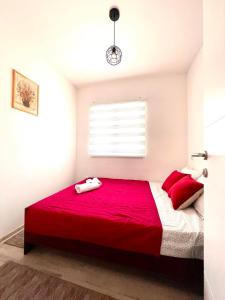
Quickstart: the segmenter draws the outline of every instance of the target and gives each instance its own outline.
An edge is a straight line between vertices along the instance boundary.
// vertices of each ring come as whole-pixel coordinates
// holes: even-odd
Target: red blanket
[[[154,199],[147,181],[128,180],[99,178],[103,184],[99,189],[81,194],[76,193],[73,185],[28,207],[25,212],[25,231],[29,233],[48,236],[61,237],[68,239],[73,239],[124,250],[155,255],[160,255],[160,251],[162,235],[162,226]]]

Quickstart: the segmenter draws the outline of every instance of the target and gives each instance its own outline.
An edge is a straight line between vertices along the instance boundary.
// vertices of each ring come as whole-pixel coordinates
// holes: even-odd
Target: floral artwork
[[[12,103],[12,107],[20,110],[26,112],[30,113],[34,115],[38,115],[38,92],[39,88],[37,84],[31,80],[27,78],[18,72],[14,70],[13,71],[13,84]]]

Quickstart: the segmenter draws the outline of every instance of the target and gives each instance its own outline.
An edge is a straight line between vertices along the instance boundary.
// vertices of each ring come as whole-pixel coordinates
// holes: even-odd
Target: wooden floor
[[[17,262],[54,275],[63,279],[94,290],[114,297],[121,300],[132,300],[136,299],[145,300],[180,300],[203,299],[202,292],[202,287],[197,291],[189,286],[182,286],[175,283],[152,274],[148,274],[144,273],[140,270],[136,270],[121,266],[115,265],[86,257],[83,257],[47,248],[37,247],[24,257],[23,253],[23,249],[1,243],[0,246],[0,265],[9,260]]]

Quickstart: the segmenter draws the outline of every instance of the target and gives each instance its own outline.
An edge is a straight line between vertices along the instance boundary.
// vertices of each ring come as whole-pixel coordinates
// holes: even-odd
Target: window
[[[146,101],[130,101],[126,102],[109,104],[98,104],[91,106],[90,111],[89,136],[89,154],[92,156],[108,156],[131,157],[144,157],[146,154]]]

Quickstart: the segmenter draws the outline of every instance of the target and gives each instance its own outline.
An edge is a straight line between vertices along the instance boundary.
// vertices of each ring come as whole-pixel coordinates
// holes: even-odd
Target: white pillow
[[[205,178],[202,174],[197,180],[199,182],[203,184],[205,184]]]
[[[194,203],[193,205],[196,211],[198,212],[202,219],[204,219],[204,194],[202,194]]]
[[[203,220],[204,218],[204,195],[202,194],[194,203],[193,205],[195,209],[199,214],[202,218]],[[203,184],[204,184],[205,179],[203,175],[201,176],[196,180],[199,182]]]
[[[202,169],[201,171],[193,169],[189,167],[185,167],[181,169],[182,174],[183,173],[190,174],[192,178],[196,180],[200,177],[201,177],[202,173]]]

